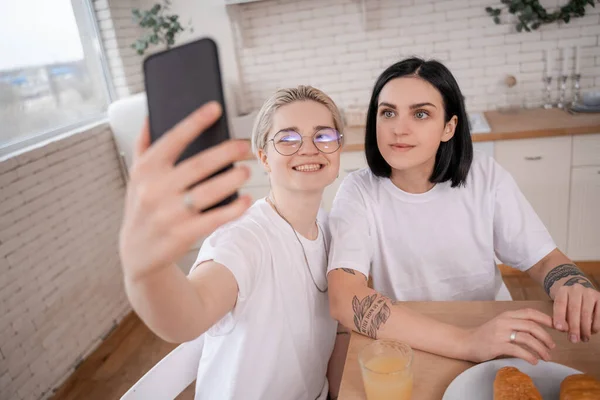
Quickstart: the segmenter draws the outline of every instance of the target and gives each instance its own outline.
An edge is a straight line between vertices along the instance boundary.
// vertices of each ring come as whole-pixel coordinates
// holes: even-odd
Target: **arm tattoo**
[[[345,272],[349,274],[355,275],[356,277],[356,271],[352,269],[348,268],[338,268]],[[365,278],[368,282],[368,278],[366,277]]]
[[[574,277],[570,279],[562,286],[572,286],[576,284],[580,284],[585,287],[588,288],[594,288],[594,287],[587,279],[580,277]]]
[[[567,277],[574,276],[582,276],[585,280],[585,275],[573,264],[563,264],[556,267],[549,272],[546,276],[544,280],[544,288],[547,294],[550,295],[550,290],[553,285],[559,280]]]
[[[357,331],[374,339],[377,339],[377,332],[381,326],[387,321],[391,313],[391,311],[387,303],[390,300],[381,295],[375,294],[364,297],[361,301],[355,295],[352,301],[352,305],[354,313],[354,321]]]

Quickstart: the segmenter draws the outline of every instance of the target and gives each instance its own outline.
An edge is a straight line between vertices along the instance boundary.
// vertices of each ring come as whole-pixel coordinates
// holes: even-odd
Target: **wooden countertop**
[[[600,113],[572,115],[558,109],[523,109],[516,112],[509,112],[489,111],[484,113],[492,132],[485,134],[473,134],[473,142],[483,141],[546,137],[567,135],[600,133]]]
[[[412,309],[441,321],[467,327],[478,325],[507,310],[514,310],[526,307],[534,308],[551,315],[552,311],[552,303],[543,301],[530,301],[510,302],[490,301],[488,302],[410,302],[403,303]],[[413,399],[424,400],[438,400],[442,398],[445,391],[454,378],[467,369],[475,364],[470,362],[451,359],[416,350],[414,354],[414,361],[413,365],[414,379]],[[551,353],[552,361],[577,369],[600,379],[600,335],[596,334],[588,343],[573,344],[568,341],[566,333],[548,330],[557,346]],[[339,400],[362,400],[366,399],[357,355],[362,348],[373,340],[353,332],[347,355],[339,396]]]

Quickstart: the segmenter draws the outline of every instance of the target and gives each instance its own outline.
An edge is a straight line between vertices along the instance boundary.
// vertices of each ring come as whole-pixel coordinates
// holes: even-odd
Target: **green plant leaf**
[[[142,54],[150,45],[156,45],[160,43],[165,43],[168,47],[174,44],[178,34],[188,29],[193,33],[192,20],[189,21],[189,26],[183,27],[179,21],[179,15],[169,15],[165,13],[171,3],[169,0],[163,0],[163,5],[158,3],[153,5],[149,10],[141,11],[137,9],[132,10],[132,14],[139,17],[136,23],[146,30],[145,34],[131,46],[137,50],[138,54]],[[498,13],[502,10],[497,10]]]
[[[497,16],[496,15],[493,19],[495,23],[496,25],[497,23],[497,25],[501,23],[500,18]]]
[[[549,12],[540,4],[540,0],[499,0],[509,12],[517,17],[516,29],[520,32],[524,30],[528,32],[537,29],[542,25],[557,22],[569,23],[572,18],[577,18],[585,16],[585,9],[588,4],[595,8],[596,1],[592,0],[563,0],[565,4],[554,11]],[[497,18],[503,10],[493,7],[486,7],[485,12],[490,15],[496,24],[499,22]]]

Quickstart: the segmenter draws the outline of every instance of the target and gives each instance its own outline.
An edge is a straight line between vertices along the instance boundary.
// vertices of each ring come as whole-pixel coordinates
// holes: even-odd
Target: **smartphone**
[[[155,141],[195,110],[206,103],[212,101],[218,101],[223,109],[222,116],[210,128],[201,134],[183,151],[176,164],[226,140],[230,139],[217,47],[216,43],[211,38],[204,38],[154,54],[146,58],[143,64],[145,87],[147,97],[151,142]],[[228,204],[238,197],[237,192],[217,204],[204,211]],[[210,179],[216,175],[231,169],[234,165],[229,165],[206,179]]]

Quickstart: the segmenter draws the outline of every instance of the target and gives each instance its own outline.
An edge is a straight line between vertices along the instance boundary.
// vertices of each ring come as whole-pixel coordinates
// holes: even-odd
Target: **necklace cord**
[[[293,227],[291,223],[280,213],[277,207],[273,197],[272,201],[270,197],[267,197],[267,201],[273,208],[280,217],[289,225],[293,232],[297,240],[301,247],[304,257],[309,274],[314,285],[320,293],[325,293],[329,290],[327,286],[323,291],[317,284],[312,273],[308,260],[305,249],[296,231]],[[320,232],[324,246],[326,258],[327,260],[329,251],[327,247],[326,240],[324,233],[317,220],[315,220],[318,229],[318,233]]]

